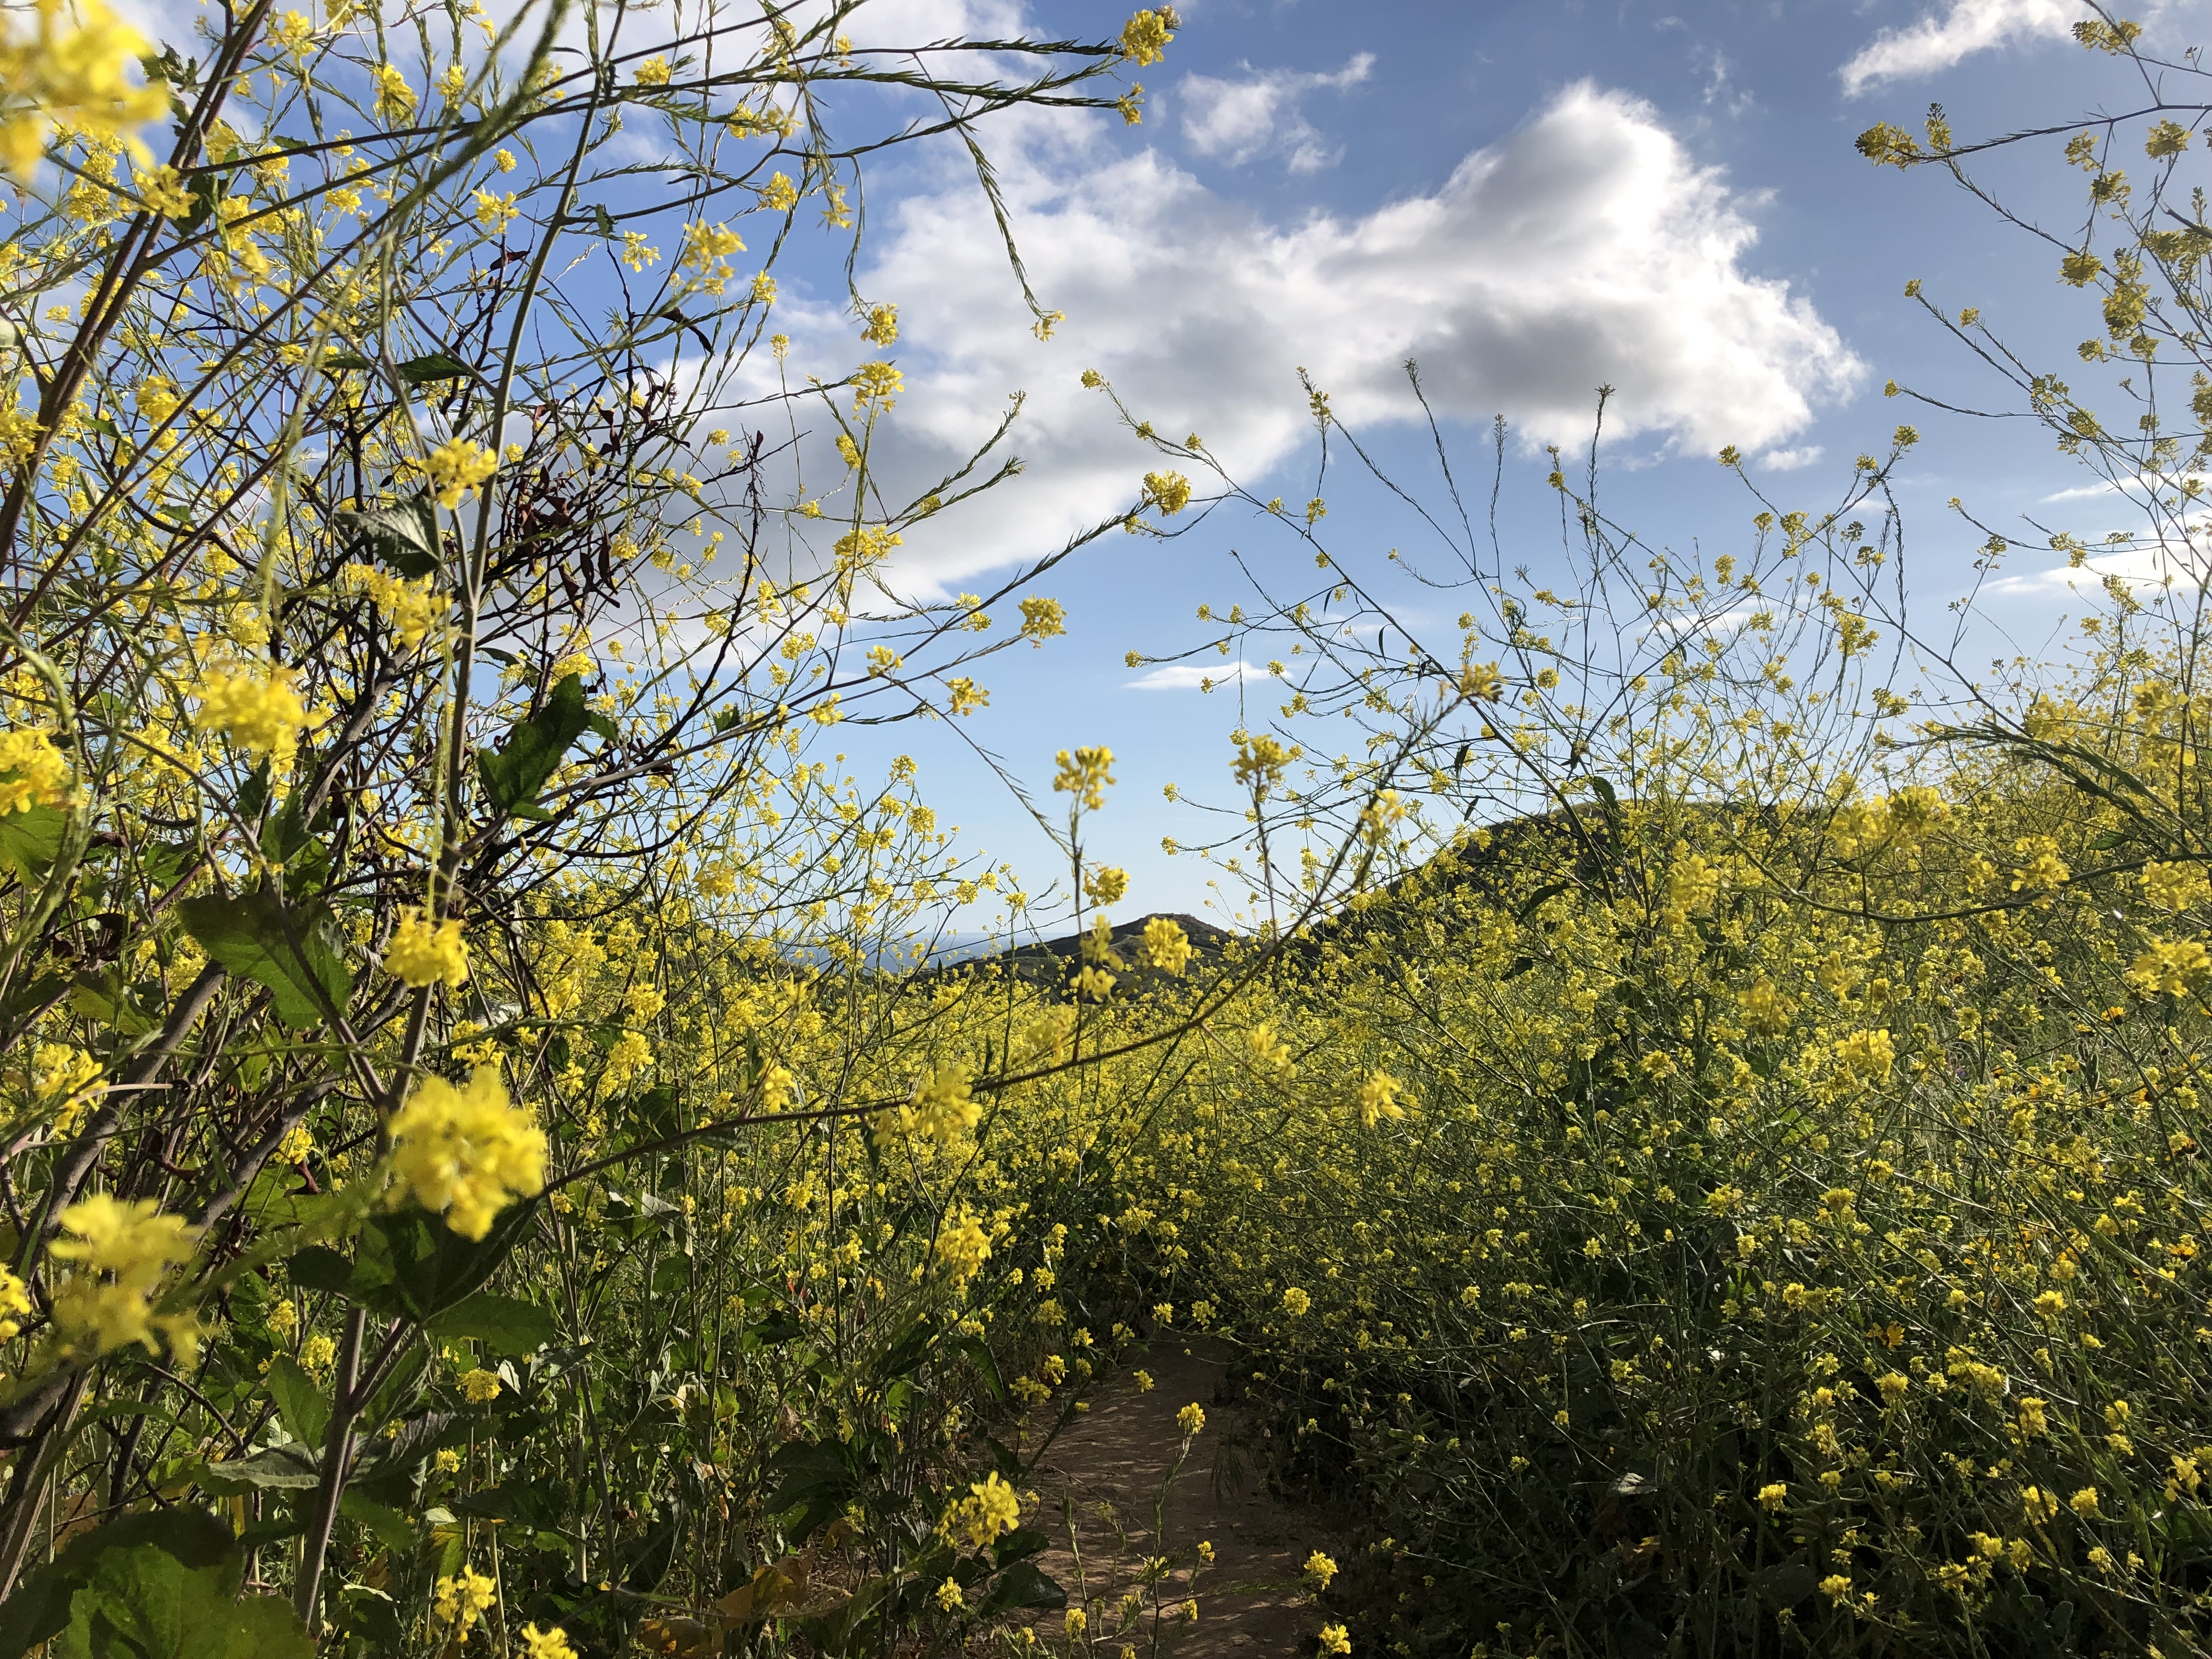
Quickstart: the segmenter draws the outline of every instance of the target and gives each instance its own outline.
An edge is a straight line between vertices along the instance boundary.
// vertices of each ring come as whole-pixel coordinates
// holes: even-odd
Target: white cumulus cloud
[[[1953,0],[1941,14],[1926,14],[1911,25],[1881,32],[1838,70],[1846,95],[1856,96],[1882,82],[1923,76],[1948,69],[1972,54],[2032,39],[2065,39],[2074,21],[2094,14],[2082,0]]]
[[[908,499],[963,458],[1019,389],[1030,395],[1012,443],[1028,465],[1024,477],[908,537],[908,569],[942,583],[1024,556],[1134,504],[1138,477],[1159,461],[1116,424],[1106,398],[1078,384],[1089,367],[1106,374],[1135,413],[1176,438],[1194,431],[1240,480],[1259,485],[1312,435],[1297,368],[1330,392],[1339,417],[1370,428],[1418,419],[1401,365],[1415,358],[1439,415],[1479,423],[1502,411],[1527,441],[1586,442],[1599,386],[1613,386],[1607,431],[1662,447],[1775,449],[1810,422],[1817,405],[1847,394],[1863,367],[1803,296],[1743,263],[1757,236],[1746,198],[1692,159],[1647,103],[1583,82],[1564,90],[1515,134],[1467,156],[1440,186],[1351,218],[1317,214],[1283,226],[1213,191],[1155,149],[1127,149],[1121,126],[1002,128],[997,158],[1023,254],[1042,302],[1066,313],[1055,339],[1036,342],[973,177],[909,194],[879,226],[860,283],[865,294],[900,305],[905,393],[877,442],[885,496]],[[786,306],[777,319],[794,336],[793,369],[835,380],[870,351],[832,312]]]
[[[1824,447],[1819,444],[1793,447],[1771,449],[1757,458],[1757,464],[1767,471],[1787,471],[1799,470],[1817,463],[1824,454]]]
[[[1314,73],[1278,69],[1249,74],[1244,79],[1230,80],[1194,74],[1185,76],[1179,87],[1184,136],[1198,152],[1239,165],[1266,153],[1281,153],[1291,172],[1310,172],[1334,163],[1341,151],[1329,147],[1299,108],[1300,98],[1316,89],[1341,91],[1367,81],[1375,62],[1374,53],[1361,52],[1334,73]]]

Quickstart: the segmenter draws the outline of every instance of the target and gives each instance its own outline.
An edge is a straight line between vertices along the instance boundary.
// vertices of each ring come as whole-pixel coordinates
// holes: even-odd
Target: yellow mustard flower
[[[434,1077],[424,1079],[391,1120],[393,1171],[399,1193],[434,1212],[445,1212],[453,1231],[473,1240],[485,1237],[497,1215],[516,1200],[534,1196],[543,1189],[547,1139],[527,1112],[511,1104],[496,1066],[478,1066],[462,1088]]]
[[[402,913],[383,958],[384,968],[411,988],[421,988],[437,984],[455,988],[465,981],[470,969],[461,921],[455,917],[436,923],[427,922],[417,909]]]

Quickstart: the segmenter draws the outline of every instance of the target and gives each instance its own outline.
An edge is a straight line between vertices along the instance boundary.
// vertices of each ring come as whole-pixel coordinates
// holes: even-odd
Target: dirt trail
[[[1227,1356],[1218,1346],[1163,1337],[1146,1357],[1104,1382],[1092,1396],[1091,1410],[1072,1423],[1049,1446],[1033,1480],[1042,1510],[1029,1520],[1061,1540],[1040,1565],[1068,1590],[1071,1607],[1087,1590],[1097,1635],[1115,1627],[1111,1604],[1135,1583],[1146,1558],[1165,1553],[1178,1560],[1170,1586],[1183,1584],[1200,1540],[1211,1540],[1215,1559],[1198,1581],[1198,1620],[1145,1621],[1127,1638],[1146,1659],[1156,1650],[1164,1659],[1244,1659],[1310,1654],[1322,1620],[1301,1582],[1301,1565],[1313,1548],[1332,1547],[1321,1516],[1290,1507],[1267,1494],[1257,1469],[1220,1455],[1239,1413],[1218,1401]],[[1180,1442],[1176,1411],[1193,1401],[1204,1407],[1208,1419],[1169,1497],[1164,1513],[1164,1542],[1154,1536],[1155,1504]],[[1063,1493],[1073,1499],[1084,1557],[1080,1576],[1060,1514]],[[1156,1386],[1140,1394],[1133,1373],[1149,1370]],[[1098,1651],[1116,1653],[1120,1643],[1103,1642]],[[1106,1616],[1099,1622],[1097,1599],[1107,1601]]]

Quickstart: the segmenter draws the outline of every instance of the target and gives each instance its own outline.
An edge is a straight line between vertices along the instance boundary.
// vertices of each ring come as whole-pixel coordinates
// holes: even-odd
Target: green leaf
[[[325,912],[289,905],[273,891],[265,890],[230,898],[216,894],[185,900],[178,907],[187,932],[208,956],[234,974],[258,982],[270,991],[278,1018],[289,1029],[308,1029],[323,1022],[325,1001],[343,1009],[351,992],[350,976],[331,939]]]
[[[968,1358],[975,1366],[993,1398],[1002,1401],[1008,1397],[1008,1391],[988,1344],[981,1337],[970,1335],[956,1338],[947,1342],[941,1352],[957,1352]]]
[[[320,366],[325,372],[331,373],[352,370],[365,370],[374,367],[370,360],[358,354],[348,351],[325,353],[320,360]]]
[[[1803,1561],[1792,1559],[1772,1566],[1753,1575],[1754,1582],[1772,1604],[1778,1607],[1794,1606],[1813,1594],[1817,1586],[1819,1574]]]
[[[426,1322],[427,1333],[439,1339],[471,1339],[483,1343],[497,1354],[517,1358],[529,1355],[556,1339],[559,1330],[552,1310],[523,1299],[480,1290]]]
[[[795,1440],[784,1447],[770,1460],[769,1469],[781,1478],[767,1507],[768,1514],[782,1516],[795,1509],[804,1510],[797,1521],[786,1528],[787,1537],[799,1543],[842,1513],[851,1496],[859,1490],[859,1480],[848,1463],[846,1448],[836,1443],[811,1444]]]
[[[248,1527],[238,1535],[238,1546],[243,1551],[251,1551],[304,1534],[307,1528],[306,1504],[297,1503],[289,1505],[272,1504],[268,1507],[276,1517]]]
[[[23,811],[0,816],[0,855],[13,866],[26,882],[35,879],[58,858],[68,823],[67,816],[58,806],[33,805]]]
[[[649,1089],[619,1108],[619,1116],[624,1126],[627,1143],[634,1146],[666,1139],[682,1132],[686,1127],[678,1091],[665,1082]]]
[[[693,1264],[688,1255],[678,1253],[665,1257],[655,1267],[651,1282],[652,1293],[657,1297],[675,1296],[689,1283]]]
[[[210,1492],[234,1496],[250,1491],[275,1490],[312,1491],[320,1481],[319,1459],[313,1447],[296,1442],[270,1448],[244,1458],[208,1464],[200,1473],[199,1480]]]
[[[937,1332],[926,1318],[915,1322],[896,1337],[873,1369],[879,1378],[904,1377],[919,1370],[931,1357]]]
[[[865,1580],[843,1602],[824,1613],[796,1621],[796,1629],[817,1651],[828,1655],[848,1655],[870,1650],[872,1638],[880,1626],[882,1608],[890,1591],[888,1579],[883,1576]]]
[[[156,1020],[136,1003],[119,969],[111,967],[100,971],[81,974],[74,980],[69,997],[70,1006],[77,1012],[100,1024],[110,1025],[126,1036],[140,1036],[155,1028]]]
[[[473,373],[467,365],[445,353],[430,353],[398,364],[396,368],[399,378],[409,386],[418,386],[451,380],[468,378]]]
[[[1024,1559],[1017,1561],[999,1575],[975,1615],[984,1620],[1000,1613],[1018,1608],[1056,1609],[1066,1606],[1066,1596],[1063,1588],[1041,1571],[1033,1561]]]
[[[373,1397],[365,1416],[371,1421],[389,1421],[404,1402],[416,1398],[418,1379],[430,1364],[430,1350],[426,1344],[410,1344],[410,1352],[394,1368]]]
[[[0,1024],[13,1024],[33,1010],[49,1006],[62,992],[66,982],[61,975],[43,973],[20,987],[0,1004]]]
[[[187,187],[192,204],[191,209],[181,223],[181,228],[188,234],[196,232],[205,223],[215,210],[215,203],[226,191],[228,173],[210,171],[195,174]]]
[[[404,1650],[407,1641],[397,1604],[389,1594],[365,1584],[350,1584],[341,1588],[334,1600],[334,1614],[337,1626],[347,1638],[365,1644],[368,1653],[398,1655]]]
[[[516,725],[496,751],[478,750],[478,772],[489,799],[501,811],[516,816],[544,816],[542,808],[536,808],[536,796],[559,766],[565,751],[591,724],[580,676],[570,673],[553,687],[543,708]]]
[[[752,1352],[763,1346],[790,1340],[805,1334],[805,1326],[787,1310],[779,1308],[763,1320],[746,1329],[740,1339],[743,1352]]]
[[[1009,1568],[1016,1563],[1042,1553],[1050,1547],[1051,1539],[1039,1528],[1018,1527],[1000,1537],[993,1547],[993,1556],[995,1565],[1001,1569]]]
[[[337,1294],[347,1293],[354,1271],[353,1261],[337,1249],[323,1245],[311,1245],[294,1255],[286,1264],[292,1283],[304,1289]]]
[[[410,1550],[416,1539],[416,1524],[413,1518],[401,1510],[378,1502],[356,1489],[348,1489],[340,1501],[341,1514],[363,1526],[386,1547],[396,1552]]]
[[[468,1418],[454,1413],[432,1412],[404,1422],[394,1434],[373,1439],[361,1457],[351,1476],[356,1486],[380,1502],[400,1503],[412,1498],[416,1471],[439,1449],[469,1440],[472,1426]]]
[[[434,573],[441,564],[441,538],[436,509],[428,494],[422,494],[395,505],[363,511],[343,511],[334,515],[339,528],[353,538],[357,550],[362,550],[403,575],[416,579]]]
[[[106,1553],[87,1584],[71,1597],[70,1620],[52,1650],[58,1659],[313,1659],[313,1645],[288,1604],[274,1597],[251,1596],[237,1601],[221,1566],[194,1571],[155,1546]]]
[[[261,835],[260,846],[264,857],[278,865],[288,865],[312,847],[316,831],[327,828],[329,815],[327,804],[318,815],[317,822],[310,825],[304,818],[302,797],[296,792],[289,797]]]
[[[1523,924],[1527,923],[1539,908],[1549,899],[1569,890],[1570,884],[1567,881],[1558,881],[1541,885],[1522,902],[1516,914],[1516,920]]]
[[[321,1443],[331,1409],[318,1387],[290,1355],[280,1353],[271,1359],[265,1381],[285,1426],[298,1440],[311,1445]]]
[[[272,769],[270,760],[264,758],[255,768],[240,791],[235,805],[238,818],[249,823],[258,821],[265,809],[269,799]]]
[[[625,1589],[635,1592],[651,1592],[665,1577],[684,1530],[684,1508],[681,1503],[672,1499],[642,1537],[620,1548],[621,1581]]]
[[[534,1219],[534,1202],[521,1201],[501,1213],[483,1241],[470,1241],[452,1231],[441,1219],[416,1209],[379,1217],[363,1228],[359,1253],[348,1293],[374,1311],[427,1322],[477,1292],[502,1263]]]
[[[75,1537],[52,1561],[27,1574],[0,1608],[0,1659],[20,1659],[26,1651],[50,1640],[70,1623],[71,1599],[77,1590],[91,1582],[100,1560],[110,1553],[140,1548],[156,1548],[192,1571],[222,1570],[227,1590],[233,1593],[243,1575],[243,1559],[227,1526],[204,1510],[182,1507],[121,1517]]]
[[[554,1480],[520,1478],[488,1488],[455,1497],[449,1501],[458,1513],[542,1528],[559,1528],[574,1517],[573,1494],[561,1483]]]

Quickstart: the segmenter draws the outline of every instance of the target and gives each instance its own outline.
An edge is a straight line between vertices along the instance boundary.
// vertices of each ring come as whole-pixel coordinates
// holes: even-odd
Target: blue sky
[[[1331,556],[1367,574],[1395,546],[1423,551],[1407,515],[1340,465],[1319,487],[1299,368],[1328,391],[1337,418],[1431,500],[1439,484],[1400,365],[1417,358],[1462,477],[1487,489],[1490,418],[1511,425],[1499,501],[1508,556],[1541,580],[1561,560],[1545,443],[1585,448],[1599,384],[1609,384],[1604,501],[1655,546],[1740,549],[1756,505],[1712,458],[1734,443],[1778,504],[1820,511],[1903,419],[1925,440],[1900,471],[1915,612],[1934,617],[1967,585],[1979,536],[1944,506],[1956,495],[1986,521],[2101,533],[2120,514],[2028,423],[1962,420],[1881,395],[1891,378],[1951,403],[2005,404],[2005,392],[1901,291],[1910,277],[1950,312],[1971,304],[2033,361],[2087,380],[2072,346],[2099,330],[2094,294],[2061,289],[2050,249],[1998,223],[1936,173],[1874,169],[1851,140],[1877,118],[1912,125],[1939,99],[1962,135],[2041,124],[2139,100],[2127,68],[2069,40],[2081,0],[1718,0],[1599,4],[1565,0],[1191,0],[1165,61],[1142,69],[1146,116],[1022,111],[985,129],[1037,298],[1066,319],[1039,342],[964,155],[951,143],[885,151],[870,165],[860,291],[899,307],[903,391],[874,452],[885,496],[912,500],[993,429],[1015,392],[1028,398],[1009,447],[1027,463],[1022,477],[909,533],[900,577],[912,592],[987,592],[1022,562],[1133,506],[1152,455],[1079,380],[1092,368],[1165,434],[1194,432],[1257,496],[1326,496]],[[1012,860],[1033,890],[1053,878],[1052,844],[976,752],[987,750],[1046,804],[1055,750],[1103,742],[1117,755],[1119,782],[1086,849],[1132,872],[1124,915],[1175,908],[1234,916],[1243,893],[1212,893],[1209,868],[1160,846],[1201,837],[1204,822],[1162,791],[1224,800],[1239,690],[1124,659],[1176,657],[1214,635],[1194,612],[1252,599],[1243,573],[1311,582],[1310,555],[1276,523],[1238,507],[1211,514],[1167,541],[1110,532],[1042,580],[1068,611],[1067,636],[990,660],[991,707],[964,722],[836,733],[863,777],[910,746],[931,799],[968,849]],[[1112,38],[1129,0],[870,0],[849,26],[866,49],[951,38]],[[846,304],[839,240],[823,234],[778,265],[793,371],[835,381],[872,356]],[[1984,605],[1978,648],[2045,653],[2083,606],[2035,555],[2021,556]],[[2052,140],[1992,158],[1986,175],[2029,213],[2079,223],[2079,185]],[[2205,0],[2165,0],[2146,14],[2149,45],[2174,53],[2201,33]],[[854,92],[854,130],[880,130],[881,108]],[[1255,677],[1253,720],[1280,697]],[[176,23],[171,0],[134,0]]]
[[[1075,380],[1093,366],[1164,432],[1196,428],[1260,494],[1307,499],[1313,459],[1295,367],[1311,367],[1346,417],[1392,462],[1421,469],[1396,365],[1418,355],[1467,465],[1478,466],[1487,416],[1502,412],[1521,434],[1505,468],[1506,522],[1539,574],[1558,549],[1539,439],[1585,445],[1595,385],[1616,385],[1607,500],[1652,542],[1723,550],[1747,534],[1753,505],[1711,459],[1730,441],[1783,503],[1817,508],[1841,491],[1854,458],[1911,418],[1926,440],[1899,476],[1908,511],[1912,602],[1923,617],[1962,591],[1979,537],[1944,508],[1955,495],[1987,520],[2102,532],[2112,504],[2061,493],[2088,482],[2026,424],[1960,420],[1881,395],[1891,377],[1949,401],[2002,403],[2002,391],[1901,292],[1911,276],[1949,310],[1970,304],[2039,363],[2081,371],[2071,346],[2097,329],[2093,300],[2058,286],[2049,252],[1976,208],[1937,173],[1875,170],[1852,151],[1852,137],[1878,118],[1913,125],[1939,99],[1962,134],[2065,118],[2132,97],[2125,72],[2068,40],[2069,0],[1867,0],[1867,3],[1321,4],[1310,0],[1199,0],[1164,63],[1145,70],[1146,119],[1033,122],[1000,132],[997,149],[1039,299],[1069,313],[1054,342],[1032,341],[973,189],[942,156],[911,159],[874,175],[863,290],[902,306],[900,440],[912,465],[950,453],[1021,388],[1031,402],[1014,443],[1030,471],[1000,496],[911,550],[913,574],[956,591],[1130,501],[1151,458]],[[1245,598],[1229,556],[1290,557],[1250,515],[1219,514],[1172,544],[1110,535],[1047,579],[1071,613],[1069,636],[992,664],[993,707],[968,732],[1040,787],[1059,746],[1107,742],[1121,761],[1095,851],[1132,869],[1128,910],[1206,908],[1209,870],[1159,852],[1161,836],[1194,832],[1162,784],[1222,799],[1235,691],[1149,686],[1123,653],[1172,654],[1207,636],[1194,606]],[[1050,849],[1024,813],[956,744],[920,749],[933,793],[964,837],[1042,879]],[[1987,641],[2038,651],[2082,605],[2027,556],[1988,606]],[[2064,220],[2079,199],[2053,140],[1988,170],[2020,203]],[[1332,544],[1373,558],[1401,532],[1372,493],[1330,486]],[[1114,27],[1093,5],[970,6],[974,21],[1096,34]],[[2185,45],[2204,8],[2173,5],[2151,18],[2154,40]],[[799,354],[853,349],[799,330]]]

